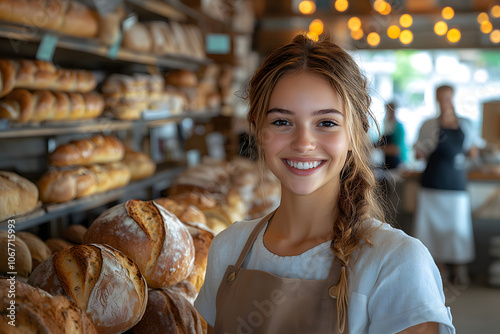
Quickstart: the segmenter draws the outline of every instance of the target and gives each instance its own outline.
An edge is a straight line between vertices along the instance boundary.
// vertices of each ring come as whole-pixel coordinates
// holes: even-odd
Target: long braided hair
[[[302,35],[297,35],[292,42],[277,49],[267,56],[260,68],[256,71],[249,84],[248,94],[250,109],[247,118],[250,125],[250,133],[255,134],[259,151],[259,156],[263,158],[262,147],[263,138],[262,133],[271,94],[277,82],[285,74],[304,71],[321,76],[328,81],[338,94],[345,106],[349,135],[352,149],[348,155],[340,176],[341,180],[337,206],[339,214],[337,220],[333,223],[333,239],[331,247],[336,257],[342,264],[340,281],[338,285],[337,308],[337,315],[340,333],[344,331],[347,316],[348,298],[348,269],[354,251],[363,245],[371,245],[369,236],[373,229],[373,225],[362,224],[366,219],[373,218],[384,221],[383,211],[375,198],[376,182],[369,163],[369,154],[372,146],[368,133],[371,118],[376,123],[373,115],[370,110],[371,98],[367,90],[367,80],[352,57],[340,47],[326,39],[316,42]]]

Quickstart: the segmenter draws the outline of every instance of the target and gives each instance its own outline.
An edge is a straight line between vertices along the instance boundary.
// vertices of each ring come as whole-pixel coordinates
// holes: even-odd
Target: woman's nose
[[[301,153],[305,153],[311,151],[313,151],[316,147],[315,139],[313,135],[310,130],[305,127],[299,126],[294,131],[292,140],[291,144],[291,148]]]

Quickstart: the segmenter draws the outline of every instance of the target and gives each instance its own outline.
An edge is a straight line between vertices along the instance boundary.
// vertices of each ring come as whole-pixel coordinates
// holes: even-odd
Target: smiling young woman
[[[316,42],[300,35],[291,42],[270,54],[252,78],[249,89],[250,109],[248,119],[257,140],[261,158],[281,182],[282,193],[280,206],[266,217],[252,221],[236,222],[214,239],[210,249],[205,283],[194,305],[211,327],[209,333],[417,333],[454,333],[449,310],[444,304],[444,296],[439,272],[425,247],[418,241],[385,223],[374,193],[375,181],[369,162],[371,143],[367,133],[372,117],[366,79],[348,53],[327,40]]]

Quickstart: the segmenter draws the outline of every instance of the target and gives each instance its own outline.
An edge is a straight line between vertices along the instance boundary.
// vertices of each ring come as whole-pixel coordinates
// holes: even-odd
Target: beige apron
[[[246,269],[241,266],[259,233],[274,213],[272,213],[262,219],[252,232],[234,266],[228,266],[218,290],[216,300],[216,308],[215,333],[222,334],[241,334],[254,333],[287,334],[339,333],[337,322],[336,287],[340,278],[341,266],[337,258],[333,261],[328,277],[324,280],[313,280],[286,278],[279,277],[264,271]],[[344,333],[348,333],[347,324]]]

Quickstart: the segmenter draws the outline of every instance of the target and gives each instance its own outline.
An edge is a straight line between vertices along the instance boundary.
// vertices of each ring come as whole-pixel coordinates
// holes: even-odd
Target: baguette
[[[51,153],[49,155],[49,161],[50,165],[57,167],[76,165],[88,165],[121,161],[123,159],[125,151],[123,143],[117,138],[113,136],[96,135],[88,139],[76,140],[58,147]]]
[[[21,59],[20,60],[0,59],[0,97],[5,96],[15,88],[24,88],[34,90],[48,89],[60,91],[71,92],[87,93],[95,89],[97,85],[96,79],[93,73],[87,70],[77,70],[57,68],[54,64],[45,61]]]

